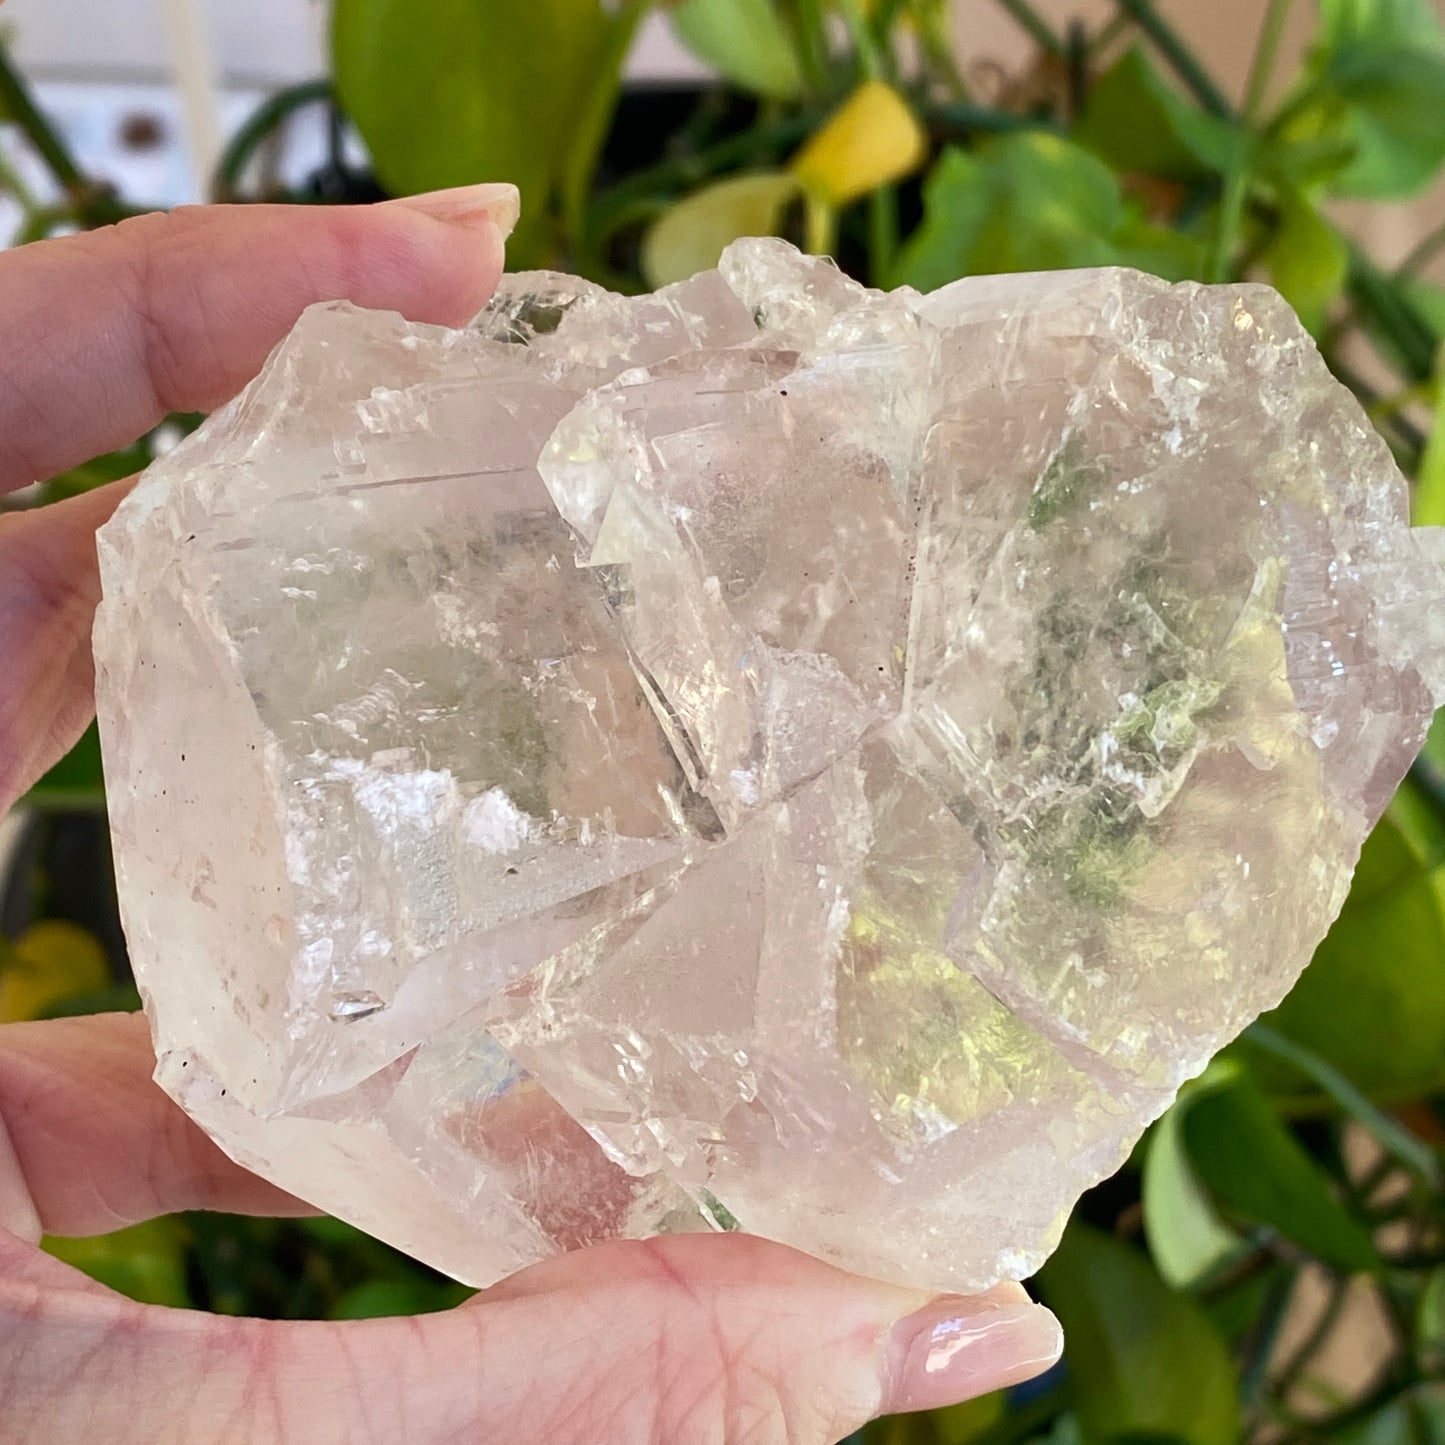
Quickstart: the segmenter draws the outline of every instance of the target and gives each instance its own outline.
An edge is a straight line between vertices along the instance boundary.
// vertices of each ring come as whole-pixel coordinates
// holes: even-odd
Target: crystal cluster
[[[1121,270],[963,280],[932,295],[871,292],[778,241],[744,241],[694,280],[633,300],[548,273],[513,276],[474,327],[456,333],[334,304],[309,310],[254,385],[150,471],[103,532],[98,691],[124,915],[167,1090],[236,1158],[291,1191],[473,1284],[590,1240],[739,1226],[874,1276],[960,1290],[1027,1273],[1046,1255],[1079,1191],[1108,1173],[1213,1051],[1287,991],[1342,903],[1359,846],[1416,753],[1445,679],[1440,539],[1407,527],[1405,486],[1388,453],[1280,298],[1266,288],[1177,286]]]

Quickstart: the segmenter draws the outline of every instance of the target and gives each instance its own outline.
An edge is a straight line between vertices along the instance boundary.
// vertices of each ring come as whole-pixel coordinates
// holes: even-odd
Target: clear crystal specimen
[[[1111,1171],[1184,1080],[1293,982],[1341,904],[1361,841],[1416,753],[1445,679],[1440,538],[1407,528],[1405,486],[1387,451],[1280,299],[1266,288],[1174,286],[1125,270],[971,279],[930,295],[870,292],[776,241],[747,241],[693,281],[633,300],[557,275],[517,275],[472,329],[451,333],[337,305],[310,310],[247,392],[152,469],[102,534],[99,693],[123,910],[167,1089],[234,1156],[286,1188],[474,1284],[589,1240],[738,1225],[875,1276],[960,1290],[1027,1273],[1048,1253],[1079,1191]]]

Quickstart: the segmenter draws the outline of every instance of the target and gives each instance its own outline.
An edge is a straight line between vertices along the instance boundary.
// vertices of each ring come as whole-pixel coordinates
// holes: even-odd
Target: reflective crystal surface
[[[626,300],[561,275],[515,275],[473,329],[453,333],[339,305],[311,309],[249,390],[153,468],[102,533],[99,698],[124,916],[168,1091],[235,1157],[295,1193],[473,1284],[594,1239],[741,1226],[875,1276],[957,1290],[1027,1273],[1044,1258],[1079,1192],[1109,1172],[1210,1053],[1286,992],[1341,905],[1361,842],[1418,749],[1445,678],[1440,538],[1407,528],[1405,486],[1389,454],[1282,301],[1266,288],[1178,286],[1119,270],[965,280],[932,295],[872,293],[777,241],[741,241],[714,271],[652,296]]]

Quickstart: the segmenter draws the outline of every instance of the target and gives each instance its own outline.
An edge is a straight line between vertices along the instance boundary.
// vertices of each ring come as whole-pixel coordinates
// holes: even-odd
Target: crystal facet
[[[1281,300],[1267,288],[1178,286],[1119,270],[964,280],[931,295],[870,292],[777,241],[743,241],[693,281],[632,300],[559,275],[515,275],[473,328],[453,333],[339,305],[312,308],[248,390],[152,469],[103,532],[98,691],[124,915],[167,1089],[235,1157],[282,1186],[474,1284],[589,1240],[739,1225],[872,1275],[954,1290],[1026,1274],[1044,1258],[1079,1192],[1106,1174],[1216,1048],[1286,992],[1342,903],[1358,848],[1418,749],[1445,679],[1440,536],[1407,528],[1405,486],[1386,449]]]

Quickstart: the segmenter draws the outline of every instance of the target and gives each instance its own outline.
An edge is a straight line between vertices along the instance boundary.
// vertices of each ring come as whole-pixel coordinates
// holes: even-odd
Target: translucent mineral
[[[634,300],[555,274],[514,275],[473,327],[451,332],[337,304],[311,309],[247,391],[151,469],[103,532],[98,690],[124,917],[167,1091],[234,1157],[285,1188],[472,1284],[592,1240],[703,1228],[744,1228],[873,1276],[959,1290],[1027,1274],[1048,1254],[1079,1192],[1109,1173],[1211,1053],[1287,992],[1342,903],[1361,842],[1410,764],[1445,685],[1440,535],[1408,529],[1406,487],[1387,449],[1278,295],[1261,286],[1174,286],[1124,269],[963,280],[931,295],[871,292],[778,241],[743,241],[711,273]]]

